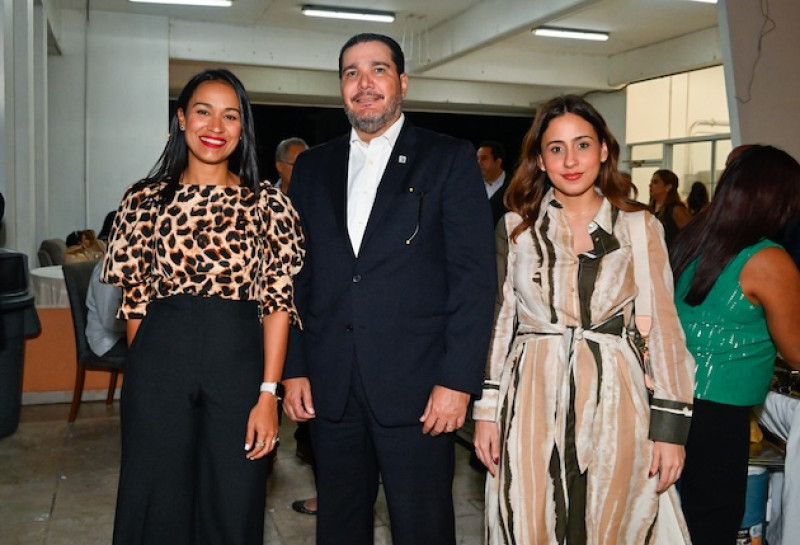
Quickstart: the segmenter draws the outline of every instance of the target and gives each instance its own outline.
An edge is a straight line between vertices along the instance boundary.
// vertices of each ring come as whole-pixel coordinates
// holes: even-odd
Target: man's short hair
[[[291,137],[280,142],[276,148],[275,155],[275,162],[287,162],[289,150],[290,147],[294,145],[299,145],[308,150],[308,145],[302,138],[296,137]]]
[[[505,165],[505,150],[503,146],[499,142],[495,141],[482,141],[478,147],[479,148],[486,147],[490,149],[493,157],[495,160],[500,159],[503,161],[503,165]]]
[[[340,50],[338,62],[339,72],[339,77],[341,80],[343,65],[343,55],[348,49],[358,44],[370,42],[380,42],[386,45],[390,50],[392,59],[397,69],[398,75],[405,74],[405,61],[404,54],[400,45],[393,39],[384,35],[372,33],[362,33],[354,36],[349,39]]]

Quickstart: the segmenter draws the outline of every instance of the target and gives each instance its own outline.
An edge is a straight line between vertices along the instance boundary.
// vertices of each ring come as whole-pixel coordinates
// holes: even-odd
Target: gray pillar
[[[4,196],[6,202],[5,211],[5,218],[0,226],[0,247],[10,246],[10,241],[14,240],[15,226],[14,194],[11,182],[14,176],[14,133],[13,129],[14,117],[13,36],[13,5],[12,0],[0,0],[0,57],[0,73],[2,77],[0,84],[0,191]]]

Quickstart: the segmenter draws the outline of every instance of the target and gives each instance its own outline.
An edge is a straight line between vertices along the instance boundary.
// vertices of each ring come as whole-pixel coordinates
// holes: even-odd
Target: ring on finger
[[[265,446],[265,442],[261,441],[255,443],[255,446],[260,448]]]
[[[272,443],[277,443],[281,440],[277,437],[272,439]]]

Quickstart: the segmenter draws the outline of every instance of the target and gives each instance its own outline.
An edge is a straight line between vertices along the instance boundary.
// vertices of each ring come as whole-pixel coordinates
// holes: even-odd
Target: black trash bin
[[[40,333],[40,322],[34,306],[34,297],[28,290],[28,278],[27,257],[23,254],[0,248],[0,438],[10,435],[18,428],[21,404],[25,338]]]

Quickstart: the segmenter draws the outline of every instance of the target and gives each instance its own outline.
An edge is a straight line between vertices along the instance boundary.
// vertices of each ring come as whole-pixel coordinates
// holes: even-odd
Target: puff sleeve
[[[301,322],[294,303],[294,294],[293,277],[302,269],[305,253],[305,240],[299,222],[299,217],[288,197],[279,190],[270,186],[265,185],[261,188],[258,207],[262,217],[262,236],[265,241],[264,254],[261,259],[260,282],[260,304],[265,315],[280,311],[289,311],[291,323],[301,328]]]
[[[108,247],[104,259],[101,277],[102,282],[121,287],[123,293],[122,304],[117,314],[119,319],[142,319],[146,313],[146,307],[152,296],[152,282],[151,273],[154,259],[155,245],[154,233],[158,208],[156,196],[160,185],[145,185],[141,183],[135,184],[126,191],[114,221],[109,237]]]

